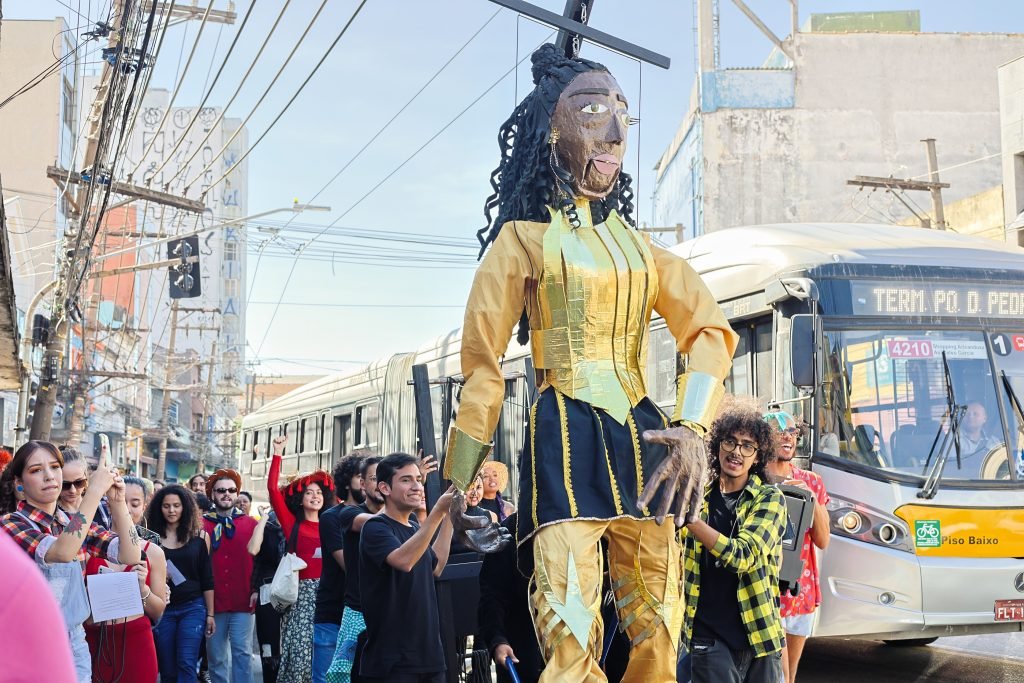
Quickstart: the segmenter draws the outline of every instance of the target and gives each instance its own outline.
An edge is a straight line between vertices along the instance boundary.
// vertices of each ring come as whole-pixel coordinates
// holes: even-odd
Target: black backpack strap
[[[299,530],[301,522],[297,517],[293,524],[293,528],[290,534],[288,545],[286,547],[286,552],[297,553],[297,542]]]

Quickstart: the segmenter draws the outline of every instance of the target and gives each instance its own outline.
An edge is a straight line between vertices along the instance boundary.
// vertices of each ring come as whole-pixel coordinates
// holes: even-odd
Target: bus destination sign
[[[1024,318],[1024,287],[983,285],[956,283],[904,283],[892,281],[851,281],[852,311],[856,315],[913,316],[969,316],[998,318],[1005,317]]]

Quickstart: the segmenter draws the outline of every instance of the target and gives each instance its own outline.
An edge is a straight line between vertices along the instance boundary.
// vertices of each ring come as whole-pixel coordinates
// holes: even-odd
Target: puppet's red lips
[[[602,154],[592,158],[591,161],[597,171],[605,175],[612,175],[618,170],[620,163],[616,157],[610,154]]]

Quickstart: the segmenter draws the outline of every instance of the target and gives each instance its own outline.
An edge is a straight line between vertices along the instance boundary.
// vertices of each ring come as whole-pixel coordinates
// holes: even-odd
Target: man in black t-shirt
[[[376,469],[382,458],[378,456],[370,456],[363,459],[360,470],[363,487],[364,500],[360,504],[341,508],[336,515],[336,521],[342,536],[343,556],[345,572],[343,601],[344,607],[333,660],[328,671],[328,680],[332,682],[350,683],[355,659],[358,638],[366,628],[360,604],[359,585],[359,547],[360,535],[363,525],[383,508],[384,500],[377,488]]]
[[[425,493],[418,458],[397,452],[386,457],[377,466],[377,485],[385,501],[383,513],[370,518],[363,526],[360,542],[360,595],[366,626],[366,642],[358,665],[362,680],[395,683],[443,683],[446,666],[440,638],[440,626],[434,580],[443,570],[448,558],[453,529],[448,513],[455,490],[453,486],[440,497],[421,527],[412,515],[424,499]],[[436,531],[437,539],[430,545]]]
[[[338,504],[320,515],[319,531],[322,557],[322,572],[316,597],[313,632],[313,683],[326,683],[326,674],[335,654],[344,604],[345,580],[345,567],[343,553],[343,534],[339,520],[340,514],[344,509],[351,509],[363,501],[362,480],[360,474],[361,461],[370,453],[354,452],[340,459],[332,473],[337,491]]]

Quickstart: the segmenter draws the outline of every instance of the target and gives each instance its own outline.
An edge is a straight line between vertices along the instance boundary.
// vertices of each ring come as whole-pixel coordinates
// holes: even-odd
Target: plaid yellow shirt
[[[741,620],[746,629],[749,643],[756,656],[762,656],[782,650],[784,634],[779,611],[779,596],[778,577],[782,536],[784,532],[787,514],[783,493],[774,486],[763,484],[759,476],[751,475],[737,502],[737,530],[733,539],[721,533],[714,547],[708,550],[726,567],[739,575],[737,598]],[[700,554],[703,546],[684,529],[681,536],[684,547],[684,573],[686,596],[686,607],[683,631],[683,646],[689,650],[700,591]],[[708,502],[711,489],[710,484],[705,491],[702,519],[708,519]]]

